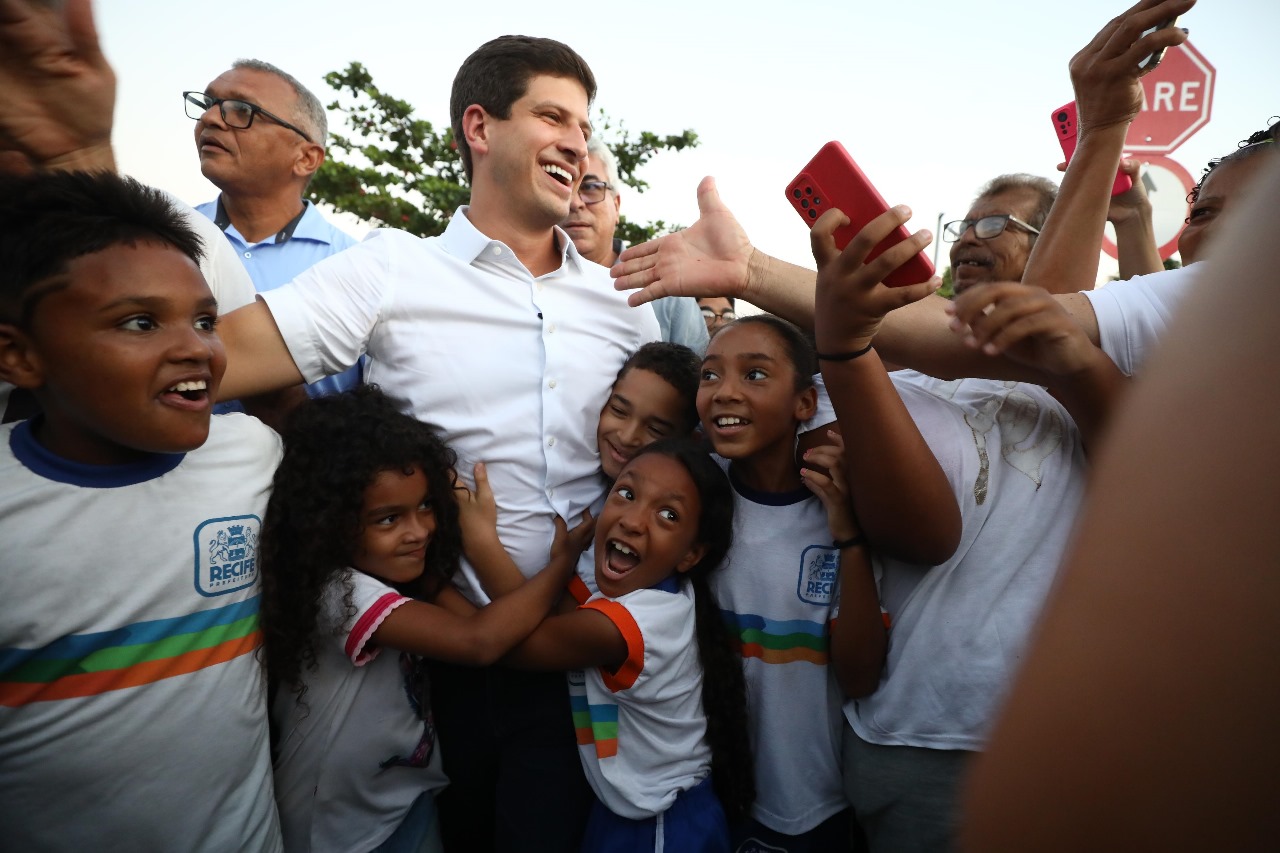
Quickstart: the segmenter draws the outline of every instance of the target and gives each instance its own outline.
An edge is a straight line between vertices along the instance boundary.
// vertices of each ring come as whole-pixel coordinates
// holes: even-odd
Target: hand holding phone
[[[1145,74],[1155,69],[1161,62],[1168,47],[1166,47],[1147,55],[1138,64],[1141,73]],[[1179,20],[1179,16],[1175,16],[1162,22],[1158,25],[1145,30],[1139,38],[1145,37],[1159,30],[1176,26]]]
[[[1054,111],[1051,117],[1066,161],[1068,165],[1077,145],[1077,135],[1078,115],[1076,103],[1072,101]],[[1132,180],[1123,170],[1118,168],[1111,195],[1115,196],[1127,191],[1132,187]]]
[[[826,144],[789,184],[786,191],[789,202],[810,227],[827,210],[838,207],[851,221],[834,232],[836,247],[841,250],[870,222],[890,208],[840,142],[833,141]],[[921,251],[888,275],[882,283],[894,287],[920,283],[928,280],[934,273],[934,266]],[[904,225],[900,225],[869,252],[866,262],[873,260],[885,251],[910,236]]]

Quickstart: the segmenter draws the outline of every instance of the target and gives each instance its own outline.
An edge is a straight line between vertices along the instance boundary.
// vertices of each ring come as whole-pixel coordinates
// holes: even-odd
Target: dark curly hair
[[[110,173],[63,172],[0,177],[0,271],[0,317],[9,322],[28,324],[38,300],[69,283],[65,273],[73,260],[118,245],[153,244],[175,248],[198,264],[204,257],[204,244],[183,215],[167,195],[130,178]]]
[[[363,533],[361,514],[365,491],[380,471],[416,467],[424,472],[432,495],[437,527],[426,551],[424,577],[400,590],[410,596],[447,580],[458,567],[461,543],[453,468],[457,458],[432,427],[398,411],[389,398],[372,385],[337,395],[306,401],[291,414],[283,429],[284,455],[276,472],[260,538],[261,572],[261,619],[266,667],[273,688],[287,686],[303,697],[302,670],[316,668],[315,644],[318,614],[325,588],[352,565]],[[346,579],[344,601],[350,610],[353,584]]]
[[[1271,117],[1271,123],[1267,128],[1256,132],[1240,142],[1236,150],[1222,157],[1211,159],[1206,166],[1199,181],[1192,190],[1187,199],[1190,204],[1195,204],[1198,200],[1205,181],[1210,174],[1222,164],[1244,159],[1265,152],[1273,153],[1279,149],[1276,144],[1280,144],[1280,117]]]
[[[732,542],[734,497],[726,474],[699,444],[686,438],[664,438],[641,449],[635,458],[654,452],[675,460],[685,468],[697,488],[701,510],[695,541],[706,548],[702,558],[685,573],[695,590],[695,628],[700,663],[703,669],[702,701],[707,720],[707,737],[712,753],[712,784],[731,824],[748,819],[755,796],[754,770],[748,731],[746,689],[741,658],[735,648],[709,584],[709,575],[723,564]]]
[[[680,397],[681,404],[680,421],[677,425],[679,432],[686,435],[693,432],[698,424],[696,399],[700,376],[701,358],[687,346],[671,342],[657,341],[644,344],[625,361],[617,376],[617,380],[622,380],[631,370],[640,369],[654,373],[674,388]]]

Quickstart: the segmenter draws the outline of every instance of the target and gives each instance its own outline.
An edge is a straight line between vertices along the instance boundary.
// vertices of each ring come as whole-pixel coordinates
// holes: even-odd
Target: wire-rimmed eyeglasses
[[[583,181],[578,188],[578,194],[584,204],[589,205],[597,204],[605,199],[608,191],[614,189],[607,182],[601,181]]]
[[[976,220],[965,219],[950,221],[943,226],[943,237],[946,242],[953,242],[959,240],[971,225],[974,229],[974,235],[979,239],[991,239],[1000,235],[1010,223],[1018,226],[1035,235],[1039,235],[1040,231],[1027,223],[1010,214],[987,215]]]

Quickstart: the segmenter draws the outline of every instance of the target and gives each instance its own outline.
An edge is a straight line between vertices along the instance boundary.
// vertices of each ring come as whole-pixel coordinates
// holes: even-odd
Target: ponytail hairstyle
[[[684,574],[693,585],[698,653],[703,672],[702,701],[707,721],[707,737],[712,753],[712,785],[731,824],[748,819],[755,796],[754,771],[748,732],[746,690],[741,657],[734,647],[707,578],[724,562],[732,541],[734,499],[727,475],[705,450],[687,438],[664,438],[641,449],[637,456],[657,452],[682,464],[697,488],[701,510],[695,541],[706,548],[702,558]]]

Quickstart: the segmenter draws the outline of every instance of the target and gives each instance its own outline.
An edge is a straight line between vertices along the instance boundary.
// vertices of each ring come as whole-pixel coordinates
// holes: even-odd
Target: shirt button
[[[502,248],[499,246],[493,246],[491,249],[492,254],[499,257],[502,253]]]
[[[547,447],[554,447],[556,442],[556,438],[552,437],[547,440]]]
[[[556,330],[556,326],[554,323],[550,323],[547,329],[547,334],[553,334]]]
[[[540,293],[544,290],[544,286],[541,282],[537,282],[535,286],[536,286],[536,291]]]
[[[252,253],[247,251],[243,254],[245,258],[250,258],[252,257]]]
[[[552,389],[556,388],[557,384],[556,380],[553,379],[548,382],[548,388]]]

